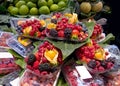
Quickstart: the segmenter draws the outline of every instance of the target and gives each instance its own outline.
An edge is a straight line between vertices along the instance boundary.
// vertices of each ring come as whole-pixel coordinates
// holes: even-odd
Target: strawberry
[[[38,69],[39,63],[39,61],[35,61],[33,65],[34,70],[35,69]]]
[[[58,31],[58,37],[64,37],[64,32],[65,31],[62,30]]]

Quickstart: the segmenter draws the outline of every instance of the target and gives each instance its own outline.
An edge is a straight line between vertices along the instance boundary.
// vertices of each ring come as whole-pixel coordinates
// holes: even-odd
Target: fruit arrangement
[[[1,32],[0,30],[0,47],[3,48],[8,48],[8,45],[6,44],[6,40],[11,37],[12,37],[13,34],[8,32]]]
[[[46,41],[41,45],[39,46],[38,51],[33,54],[30,54],[26,59],[27,64],[27,68],[28,68],[36,72],[37,71],[38,71],[37,74],[39,74],[43,71],[50,72],[54,72],[56,68],[55,64],[56,65],[58,65],[62,64],[62,54],[60,50],[55,47],[50,43]]]
[[[81,47],[76,50],[76,55],[78,58],[79,59],[83,61],[88,62],[92,59],[101,60],[105,60],[107,55],[108,55],[108,51],[107,53],[99,44],[98,45],[96,41],[92,40],[90,42],[85,45]]]
[[[11,23],[14,28],[16,28],[16,31],[19,32],[17,33],[26,37],[31,37],[39,39],[43,39],[46,35],[45,34],[45,26],[46,22],[44,20],[34,19],[36,18],[32,18],[28,19],[24,19],[26,20],[20,19],[13,19],[12,18]],[[14,22],[17,22],[17,25],[14,25]]]
[[[97,74],[107,72],[112,69],[116,61],[115,57],[109,57],[108,59],[100,61],[101,60],[92,60],[87,63],[87,69],[93,74],[99,73]]]
[[[102,26],[99,24],[95,24],[94,29],[92,34],[91,39],[93,39],[97,40],[102,33],[103,31]]]
[[[26,15],[30,14],[31,15],[46,14],[50,14],[50,12],[60,11],[65,9],[66,8],[68,4],[68,0],[13,0],[13,1],[8,7],[8,12],[12,15]]]
[[[73,13],[74,14],[68,13],[63,14],[61,13],[54,13],[52,16],[51,20],[49,22],[51,23],[47,24],[46,28],[47,28],[46,32],[46,36],[53,39],[62,40],[74,41],[81,42],[87,39],[88,35],[87,29],[84,24],[78,21],[77,14]]]
[[[2,57],[4,58],[0,58],[0,75],[5,74],[7,74],[16,70],[19,69],[18,65],[16,65],[13,58],[6,58]]]
[[[96,14],[97,13],[102,11],[104,5],[102,1],[100,0],[77,0],[77,1],[79,4],[77,8],[78,10],[79,8],[80,12],[79,14],[84,18],[87,18]]]
[[[59,75],[59,71],[57,70],[53,73],[48,73],[45,71],[41,72],[41,74],[39,75],[30,70],[27,69],[24,73],[20,81],[20,86],[56,86],[56,82],[58,78],[56,77]]]

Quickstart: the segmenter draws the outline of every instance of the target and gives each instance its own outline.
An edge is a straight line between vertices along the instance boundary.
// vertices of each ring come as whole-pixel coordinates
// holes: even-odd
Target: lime
[[[39,0],[28,0],[34,3],[35,3]]]
[[[49,8],[47,6],[43,6],[39,8],[39,13],[42,14],[49,14],[50,12]]]
[[[35,7],[34,7],[30,9],[30,14],[33,15],[37,15],[38,13],[38,9]]]
[[[22,5],[19,9],[19,14],[24,15],[28,14],[29,13],[29,9],[26,5]]]
[[[38,7],[45,6],[47,6],[47,4],[46,0],[39,0],[38,3]]]
[[[17,15],[19,11],[17,7],[12,7],[10,11],[11,14],[13,15]]]
[[[59,8],[60,7],[56,4],[52,4],[50,7],[50,11],[57,11]]]
[[[47,4],[49,7],[54,3],[53,0],[48,0]]]
[[[30,2],[26,2],[28,3],[26,4],[29,8],[36,7],[36,4],[32,3],[34,2],[28,1]]]
[[[8,11],[9,13],[14,6],[9,6],[8,9]]]
[[[64,1],[60,1],[59,3],[58,1],[58,5],[61,9],[62,8],[66,7],[66,3]]]
[[[21,6],[26,4],[26,2],[24,1],[18,1],[15,6],[19,8]]]

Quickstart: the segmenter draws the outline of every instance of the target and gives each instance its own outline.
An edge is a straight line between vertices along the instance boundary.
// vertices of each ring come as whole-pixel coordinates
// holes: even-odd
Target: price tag
[[[90,73],[88,71],[85,66],[76,66],[76,70],[77,70],[79,74],[81,79],[84,80],[88,79],[92,79],[92,77]]]
[[[0,52],[0,58],[13,58],[12,54],[11,54],[7,52]]]

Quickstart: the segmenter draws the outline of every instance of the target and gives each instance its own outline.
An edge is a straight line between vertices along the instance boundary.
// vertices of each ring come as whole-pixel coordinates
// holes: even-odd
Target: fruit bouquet
[[[97,73],[95,74],[97,74],[106,72],[112,69],[116,62],[116,58],[112,57],[109,53],[108,51],[107,51],[98,44],[93,40],[91,41],[89,42],[91,43],[88,43],[85,45],[81,47],[76,50],[76,55],[80,61],[84,62],[86,63],[84,63],[88,70],[93,74]]]
[[[45,85],[44,86],[48,84],[52,86],[56,86],[54,85],[52,85],[56,83],[55,80],[57,80],[58,75],[59,77],[60,70],[60,66],[62,63],[62,55],[61,51],[54,46],[50,43],[47,41],[44,42],[44,43],[39,46],[37,51],[34,54],[30,54],[27,58],[26,56],[25,60],[27,64],[27,66],[26,66],[28,70],[25,70],[28,72],[25,72],[21,80],[22,81],[20,82],[25,84],[26,83],[30,85],[30,84],[34,84],[35,82],[41,84]],[[34,82],[29,82],[32,80]],[[22,84],[21,86],[23,86]],[[37,79],[34,79],[35,78]]]
[[[55,12],[57,13],[53,13],[52,17],[48,22],[46,28],[47,28],[46,31],[46,36],[49,38],[57,40],[72,41],[77,42],[81,42],[85,41],[88,37],[89,36],[88,31],[88,30],[85,25],[84,23],[78,21],[77,14],[73,13],[74,14],[68,13],[63,13]]]
[[[12,18],[10,21],[11,24],[13,28],[15,28],[18,34],[23,36],[26,37],[37,39],[41,39],[45,38],[46,34],[45,36],[45,24],[46,24],[44,20],[40,20],[36,18],[32,18],[34,17],[28,19],[22,18]]]

